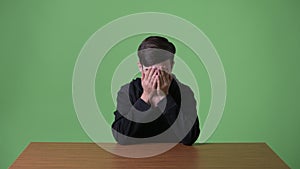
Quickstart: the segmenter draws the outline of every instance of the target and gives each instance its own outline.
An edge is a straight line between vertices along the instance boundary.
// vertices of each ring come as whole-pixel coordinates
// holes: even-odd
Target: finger
[[[150,70],[149,74],[149,78],[153,78],[153,75],[156,70],[155,68],[151,67]]]
[[[152,87],[156,89],[158,86],[158,76],[156,75],[153,81],[152,86]]]
[[[147,71],[147,75],[146,73],[147,78],[145,80],[149,82],[151,77],[150,74],[152,70],[151,66]]]
[[[155,79],[157,75],[157,69],[153,68],[153,70],[151,76],[150,82],[153,83],[154,83]],[[150,74],[149,75],[150,77]]]
[[[149,81],[149,74],[151,70],[151,67],[150,69],[146,69],[145,72],[145,80],[148,81]]]
[[[160,86],[159,84],[160,87],[159,88],[160,90],[163,82],[163,79],[161,71],[160,70],[159,81]]]
[[[161,75],[161,70],[159,68],[157,73],[160,77]]]
[[[157,89],[160,90],[161,90],[161,76],[159,74],[157,80],[158,78],[157,82],[158,81]]]
[[[156,80],[156,84],[157,84],[155,89],[156,89],[160,88],[160,84],[159,77],[157,74]]]
[[[166,72],[164,71],[162,71],[162,77],[163,83],[167,83],[167,81]]]
[[[171,81],[172,79],[171,73],[170,75],[167,71],[166,73],[166,77],[168,85]]]
[[[166,74],[167,83],[170,83],[171,79],[171,77],[169,73],[166,73]]]

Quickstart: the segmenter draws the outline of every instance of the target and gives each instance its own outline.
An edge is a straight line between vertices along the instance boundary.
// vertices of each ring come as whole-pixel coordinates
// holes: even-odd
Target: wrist
[[[168,95],[168,91],[158,90],[157,93],[157,95],[161,97],[166,97],[164,96]]]
[[[155,97],[151,98],[149,102],[150,102],[152,106],[157,107],[158,107],[158,104],[167,96],[163,95],[156,95]]]
[[[144,102],[149,103],[149,98],[148,94],[147,94],[143,92],[143,93],[140,98],[144,101]]]

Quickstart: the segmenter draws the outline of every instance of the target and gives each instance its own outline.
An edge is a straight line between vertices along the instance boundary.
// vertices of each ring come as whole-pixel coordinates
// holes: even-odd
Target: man
[[[150,36],[142,41],[138,49],[138,55],[139,59],[138,66],[142,76],[133,80],[128,84],[121,87],[117,97],[117,109],[114,113],[115,117],[112,127],[113,136],[119,144],[132,144],[154,142],[163,142],[182,143],[186,145],[192,145],[197,139],[200,133],[199,122],[196,109],[196,102],[192,90],[187,86],[179,82],[175,75],[171,74],[174,64],[174,55],[176,52],[175,46],[164,37],[156,36]]]

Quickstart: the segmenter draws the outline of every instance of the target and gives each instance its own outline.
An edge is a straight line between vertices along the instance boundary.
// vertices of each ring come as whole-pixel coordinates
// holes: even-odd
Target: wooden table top
[[[28,146],[20,155],[11,166],[10,169],[42,169],[53,168],[57,169],[62,168],[66,169],[70,168],[74,169],[81,168],[112,168],[116,169],[123,168],[137,169],[152,168],[178,168],[182,169],[193,168],[274,168],[281,168],[279,169],[290,168],[264,143],[217,143],[197,144],[193,146],[186,146],[179,144],[166,152],[156,156],[145,158],[130,158],[117,156],[104,150],[94,143],[69,143],[61,142],[57,143],[53,142],[31,142]],[[138,152],[135,147],[134,152],[131,146],[123,146],[112,143],[101,143],[101,145],[122,151],[136,153]],[[143,145],[137,145],[138,149],[141,151],[151,151],[151,148]]]

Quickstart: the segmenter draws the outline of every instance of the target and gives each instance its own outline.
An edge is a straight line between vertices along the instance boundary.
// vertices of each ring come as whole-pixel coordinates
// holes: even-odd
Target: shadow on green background
[[[7,168],[31,141],[84,142],[90,141],[78,122],[73,106],[72,97],[72,75],[77,56],[87,39],[103,25],[121,16],[138,12],[150,11],[172,13],[190,21],[200,28],[210,39],[215,46],[221,58],[226,72],[228,91],[226,106],[222,120],[214,134],[207,142],[266,142],[291,168],[300,168],[299,158],[300,154],[299,119],[300,108],[299,101],[300,89],[299,63],[300,28],[299,11],[300,3],[296,1],[271,0],[241,1],[237,0],[221,1],[116,1],[84,1],[78,2],[69,0],[61,1],[15,1],[1,0],[0,5],[0,44],[0,78],[0,168]],[[104,70],[108,66],[116,66],[120,58],[136,50],[138,43],[145,37],[137,36],[125,42],[132,45],[118,46],[109,53],[102,70],[98,70],[96,93],[99,105],[104,104],[103,111],[108,123],[112,120],[113,103],[110,94],[101,90],[110,91],[110,84],[104,83],[110,72]],[[204,69],[200,67],[197,80],[200,86],[201,100],[199,111],[202,124],[209,106],[210,93],[208,79]],[[183,45],[175,42],[178,46],[180,55],[188,62],[193,63]],[[106,96],[110,98],[105,101]]]

